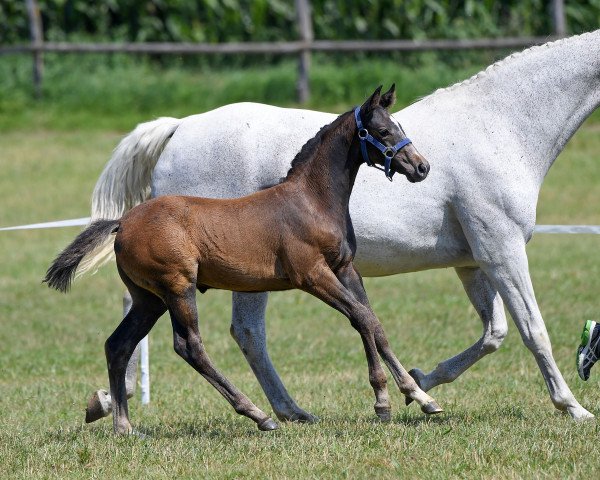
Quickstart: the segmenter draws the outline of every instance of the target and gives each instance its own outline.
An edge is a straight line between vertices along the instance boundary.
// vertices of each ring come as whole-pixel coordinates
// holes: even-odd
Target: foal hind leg
[[[278,418],[282,420],[312,423],[318,421],[317,417],[299,407],[287,391],[272,363],[267,350],[265,324],[265,311],[269,293],[250,293],[232,292],[232,319],[230,332],[240,348],[253,371]]]
[[[471,302],[483,324],[483,332],[481,338],[474,344],[462,352],[438,364],[428,375],[416,368],[409,372],[423,390],[427,391],[441,384],[452,382],[474,364],[485,356],[496,351],[500,346],[507,333],[507,322],[503,302],[496,288],[492,286],[486,274],[479,268],[456,268],[456,271]],[[406,404],[411,403],[411,399],[407,397]]]
[[[166,311],[166,307],[160,298],[151,293],[133,285],[128,285],[133,298],[133,304],[130,310],[121,323],[105,343],[105,352],[107,360],[113,417],[113,428],[115,433],[122,434],[131,433],[132,429],[128,416],[126,377],[127,364],[134,350],[141,339],[146,336],[161,315]]]
[[[237,413],[248,417],[255,422],[260,430],[273,430],[277,428],[277,424],[273,420],[257,407],[223,375],[216,369],[205,350],[198,327],[198,317],[195,296],[195,286],[191,285],[183,295],[171,298],[167,301],[172,322],[174,339],[174,348],[177,353],[210,383],[234,408]]]
[[[85,419],[86,423],[90,423],[100,419],[109,415],[112,411],[111,396],[108,391],[102,389],[94,392],[88,401]],[[130,358],[127,366],[126,375],[126,390],[128,399],[132,397],[135,393],[137,378],[137,370],[140,354],[140,345],[138,344]],[[131,308],[132,302],[131,296],[127,290],[123,297],[123,316],[125,317]]]

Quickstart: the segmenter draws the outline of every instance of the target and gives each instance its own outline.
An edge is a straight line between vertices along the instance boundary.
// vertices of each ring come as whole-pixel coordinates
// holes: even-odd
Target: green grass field
[[[51,259],[79,232],[77,228],[0,233],[0,478],[285,478],[409,478],[557,478],[594,477],[600,466],[597,444],[600,432],[597,422],[578,424],[555,412],[534,359],[522,344],[513,324],[500,351],[482,361],[454,383],[432,391],[447,412],[432,419],[425,418],[414,405],[407,409],[396,387],[390,383],[394,409],[393,422],[383,425],[376,421],[361,341],[342,316],[305,294],[294,292],[272,294],[268,312],[269,346],[274,363],[299,404],[321,417],[319,425],[283,424],[277,432],[260,433],[250,420],[237,416],[223,398],[172,351],[169,320],[162,318],[151,334],[152,404],[142,408],[137,395],[130,403],[131,422],[151,438],[113,438],[110,419],[87,425],[83,423],[85,402],[92,391],[107,384],[103,344],[120,319],[122,286],[113,265],[106,266],[96,275],[77,282],[70,296],[59,295],[39,283]],[[12,128],[0,135],[0,226],[86,216],[92,187],[122,132],[90,127],[84,130]],[[473,343],[480,336],[480,324],[452,269],[366,280],[366,288],[395,350],[405,366],[428,369]],[[584,319],[600,317],[600,261],[598,236],[537,235],[528,248],[534,285],[551,337],[557,362],[579,402],[600,416],[600,367],[586,384],[577,378],[573,355]],[[590,122],[575,136],[545,181],[538,210],[538,223],[600,224],[597,189],[600,179],[600,127]],[[201,328],[208,350],[218,366],[264,410],[271,409],[229,333],[230,293],[212,291],[199,298]]]

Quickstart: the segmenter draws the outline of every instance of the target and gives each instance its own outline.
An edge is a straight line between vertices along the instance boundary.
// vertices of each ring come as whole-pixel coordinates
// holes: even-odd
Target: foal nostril
[[[426,175],[428,171],[428,169],[426,165],[424,163],[420,163],[417,167],[417,172],[422,176]]]

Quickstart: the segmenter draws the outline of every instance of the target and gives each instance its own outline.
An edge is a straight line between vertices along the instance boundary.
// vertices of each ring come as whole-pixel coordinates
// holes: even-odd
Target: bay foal
[[[394,171],[404,173],[410,181],[424,180],[430,168],[387,112],[395,99],[394,86],[382,96],[380,86],[361,107],[340,116],[306,143],[294,160],[286,178],[280,184],[246,197],[223,200],[176,196],[159,197],[135,207],[118,220],[99,220],[86,229],[57,258],[49,268],[45,280],[50,286],[66,292],[78,266],[85,256],[114,243],[118,271],[133,300],[132,308],[105,344],[112,401],[113,425],[116,433],[130,433],[125,382],[127,363],[135,347],[165,311],[169,311],[173,329],[175,351],[203,376],[227,399],[237,412],[254,420],[260,430],[274,430],[278,425],[254,404],[214,367],[205,350],[199,333],[195,291],[216,288],[247,292],[300,289],[312,294],[348,317],[352,326],[360,333],[367,357],[370,382],[375,392],[375,411],[382,420],[389,421],[391,410],[384,371],[379,360],[380,354],[403,394],[419,403],[423,412],[430,414],[442,411],[438,404],[418,387],[391,350],[381,324],[371,309],[359,274],[353,266],[356,243],[348,206],[351,192],[359,168],[362,162],[385,164],[386,176],[391,179]]]

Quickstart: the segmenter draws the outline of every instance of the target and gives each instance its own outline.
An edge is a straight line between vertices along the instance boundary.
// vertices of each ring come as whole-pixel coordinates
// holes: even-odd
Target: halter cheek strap
[[[395,172],[391,170],[391,161],[398,151],[407,145],[412,142],[409,138],[405,138],[393,146],[386,146],[372,136],[363,125],[360,116],[360,105],[354,111],[361,151],[363,159],[369,167],[374,167],[385,172],[386,177],[392,182],[392,177]],[[371,143],[374,146],[384,155],[384,168],[381,168],[370,160],[367,150],[367,142]]]

